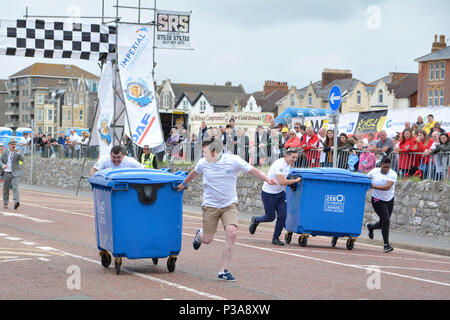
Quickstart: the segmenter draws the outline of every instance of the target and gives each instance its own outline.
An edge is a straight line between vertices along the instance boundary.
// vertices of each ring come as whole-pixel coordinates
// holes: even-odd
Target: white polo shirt
[[[130,168],[144,168],[144,166],[132,157],[124,156],[124,158],[120,165],[116,166],[113,163],[109,155],[100,158],[94,166],[94,168],[98,170],[98,171],[111,168],[117,169]]]
[[[375,186],[384,186],[389,181],[395,182],[389,190],[385,191],[381,190],[373,189],[372,195],[373,197],[384,201],[388,201],[392,200],[395,194],[395,184],[397,180],[397,173],[391,169],[389,170],[387,174],[381,174],[381,168],[374,168],[368,173],[368,177],[372,179],[372,184]]]
[[[200,159],[194,170],[198,174],[203,174],[203,187],[204,189],[202,206],[205,206],[215,208],[224,208],[229,206],[234,203],[238,203],[238,200],[236,188],[238,173],[241,171],[248,173],[253,167],[237,155],[227,154],[222,154],[217,162],[209,162],[204,158]]]
[[[262,189],[264,192],[272,194],[276,194],[280,193],[284,191],[285,187],[280,185],[276,176],[282,174],[286,179],[288,175],[291,167],[290,166],[286,161],[284,157],[275,161],[271,166],[267,175],[269,179],[273,179],[274,177],[277,181],[277,185],[271,185],[266,182],[264,182]]]

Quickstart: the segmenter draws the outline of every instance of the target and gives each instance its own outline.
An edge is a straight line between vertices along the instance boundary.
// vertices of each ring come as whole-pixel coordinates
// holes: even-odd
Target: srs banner
[[[128,127],[128,122],[125,122],[126,132],[131,132],[131,137],[134,142],[141,147],[147,145],[151,148],[161,145],[163,138],[157,105],[154,84],[152,76],[153,47],[153,27],[148,26],[130,25],[119,25],[119,31],[120,35],[118,43],[118,62],[120,73],[120,77],[124,98],[126,105],[129,123],[131,130]]]
[[[183,12],[177,11],[157,10],[156,48],[191,49],[190,28],[190,12],[182,11]]]

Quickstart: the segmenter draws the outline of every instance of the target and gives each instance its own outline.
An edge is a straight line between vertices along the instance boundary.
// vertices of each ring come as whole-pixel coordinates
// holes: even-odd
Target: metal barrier
[[[89,159],[97,159],[99,152],[98,146],[91,146],[81,145],[78,147],[71,145],[49,144],[40,145],[35,143],[34,148],[34,156],[44,158],[67,159],[84,159],[85,157]],[[30,147],[24,147],[24,155],[31,155]]]

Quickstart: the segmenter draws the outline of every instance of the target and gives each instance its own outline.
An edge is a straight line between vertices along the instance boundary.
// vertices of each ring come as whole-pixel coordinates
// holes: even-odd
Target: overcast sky
[[[222,84],[229,80],[234,84],[242,84],[248,93],[262,89],[265,80],[285,81],[300,88],[320,79],[323,68],[350,69],[354,77],[365,82],[371,82],[386,75],[391,71],[418,72],[418,64],[413,60],[430,52],[434,34],[445,34],[447,40],[450,36],[450,24],[447,16],[450,11],[450,0],[347,0],[343,1],[327,0],[228,0],[224,1],[208,0],[156,0],[159,9],[192,10],[191,23],[191,37],[194,51],[157,50],[156,59],[158,63],[155,76],[158,83],[168,78],[174,82]],[[27,5],[31,14],[40,15],[53,15],[96,16],[101,15],[101,0],[15,0],[2,7],[0,18],[14,19],[23,17]],[[0,78],[5,78],[35,62],[62,63],[73,64],[99,75],[98,63],[75,60],[51,60],[0,56]],[[136,20],[138,14],[130,10],[122,9],[119,13],[123,20]],[[106,15],[115,16],[114,4],[117,0],[106,0]],[[143,21],[151,21],[154,14],[148,11],[142,15]],[[138,0],[121,0],[120,5],[137,5]],[[142,6],[153,7],[153,0],[141,0]]]

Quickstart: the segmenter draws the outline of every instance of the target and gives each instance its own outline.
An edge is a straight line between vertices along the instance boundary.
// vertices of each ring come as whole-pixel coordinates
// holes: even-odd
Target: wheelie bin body
[[[330,168],[316,168],[312,169],[291,169],[289,177],[301,177],[302,181],[286,188],[287,214],[285,227],[288,232],[315,236],[347,237],[356,238],[361,234],[364,213],[366,193],[371,186],[371,181],[366,175],[342,169]]]
[[[177,192],[176,187],[186,178],[186,172],[171,173],[166,170],[144,169],[122,169],[116,170],[107,169],[98,172],[89,179],[94,194],[95,214],[95,224],[98,249],[111,252],[114,257],[133,259],[153,258],[154,259],[177,256],[181,249],[182,219],[182,192]]]

